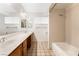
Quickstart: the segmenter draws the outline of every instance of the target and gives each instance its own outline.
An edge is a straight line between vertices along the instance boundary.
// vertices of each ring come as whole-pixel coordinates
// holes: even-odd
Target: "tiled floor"
[[[32,42],[32,46],[29,50],[28,52],[28,56],[54,56],[53,51],[48,49],[47,47],[48,45],[47,44],[49,43],[45,42]]]

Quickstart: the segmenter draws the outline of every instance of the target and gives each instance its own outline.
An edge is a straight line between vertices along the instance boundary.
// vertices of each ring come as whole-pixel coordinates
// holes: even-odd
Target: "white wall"
[[[66,42],[67,42],[79,48],[79,3],[74,3],[76,4],[72,4],[66,8],[65,12],[66,14]]]
[[[49,47],[52,48],[52,43],[55,42],[61,42],[65,41],[65,23],[64,14],[64,10],[60,9],[51,9],[51,11],[49,13]]]
[[[5,29],[4,20],[4,16],[2,15],[0,15],[0,35],[4,34],[5,33]]]
[[[34,24],[48,24],[48,20],[49,22],[48,17],[35,17],[34,22]]]
[[[68,43],[72,42],[71,41],[71,37],[72,33],[70,32],[72,32],[71,30],[72,26],[71,23],[72,23],[71,16],[70,16],[71,14],[71,10],[68,10],[72,8],[68,7],[65,9],[65,39],[67,40],[64,40]]]
[[[35,17],[34,20],[34,26],[35,30],[34,31],[37,38],[37,41],[48,41],[48,22],[49,18],[47,17]]]

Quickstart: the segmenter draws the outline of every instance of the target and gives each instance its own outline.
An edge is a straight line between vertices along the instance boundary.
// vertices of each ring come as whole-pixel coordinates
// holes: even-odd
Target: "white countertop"
[[[29,32],[24,33],[26,32],[21,32],[15,33],[8,35],[7,40],[5,42],[1,43],[0,44],[0,56],[7,56],[14,50],[27,38],[34,32],[32,31],[27,31]]]

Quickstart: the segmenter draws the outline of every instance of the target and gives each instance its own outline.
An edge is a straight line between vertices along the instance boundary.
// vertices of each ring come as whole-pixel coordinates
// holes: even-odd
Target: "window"
[[[19,24],[20,20],[20,18],[18,17],[5,17],[5,22],[4,20],[5,24]]]

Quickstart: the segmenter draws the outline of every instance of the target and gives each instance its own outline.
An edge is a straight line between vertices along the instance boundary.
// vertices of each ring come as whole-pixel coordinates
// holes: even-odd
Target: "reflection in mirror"
[[[9,34],[19,32],[20,30],[20,17],[16,16],[12,17],[14,16],[3,16],[3,19],[0,14],[1,19],[0,17],[0,36]]]
[[[32,29],[32,25],[33,21],[32,23],[33,20],[29,18],[22,18],[18,16],[17,17],[13,16],[15,17],[9,16],[7,16],[0,19],[0,36],[9,34],[19,32],[24,32],[22,31],[26,32],[31,29]]]
[[[26,28],[26,20],[24,19],[22,20],[21,21],[21,28]]]

